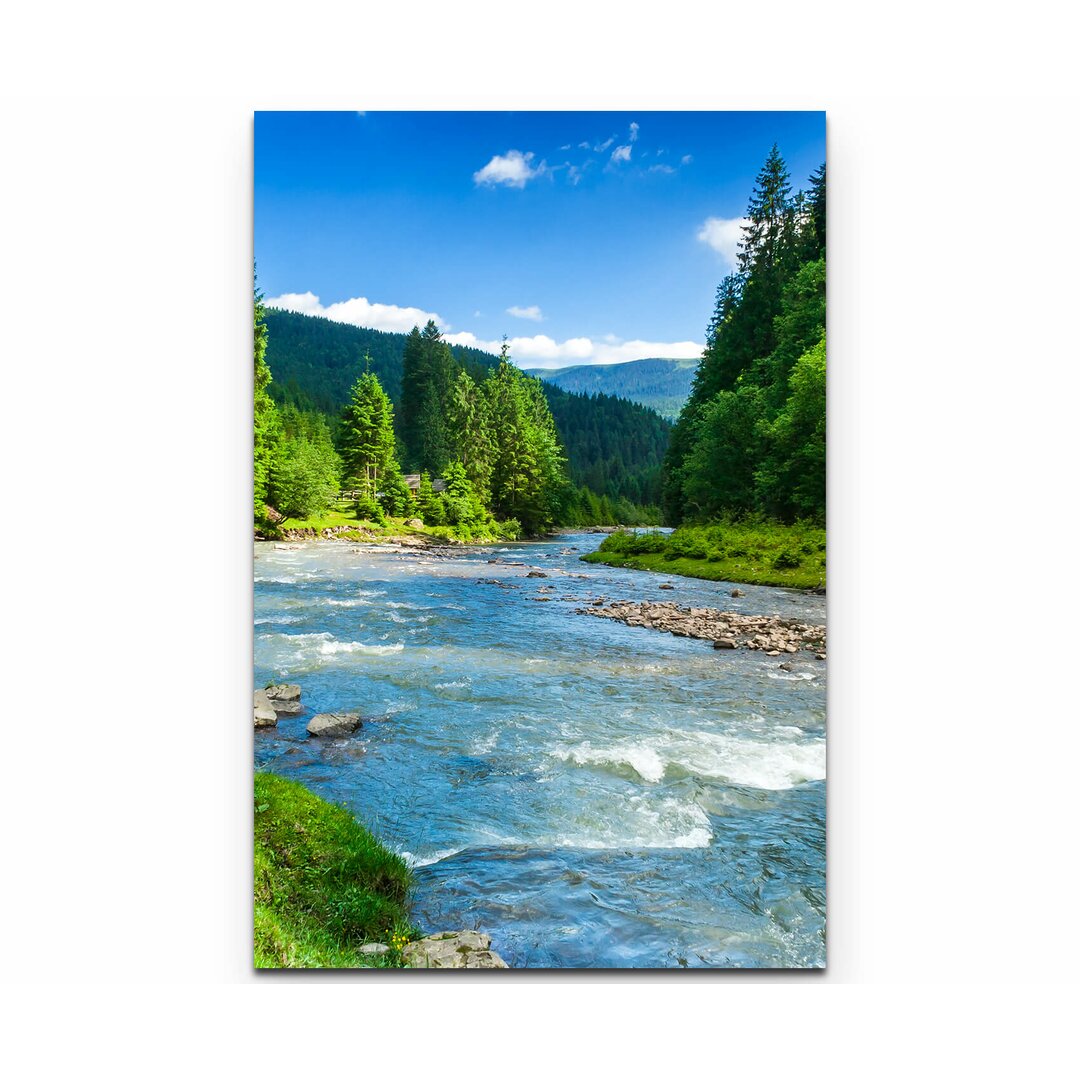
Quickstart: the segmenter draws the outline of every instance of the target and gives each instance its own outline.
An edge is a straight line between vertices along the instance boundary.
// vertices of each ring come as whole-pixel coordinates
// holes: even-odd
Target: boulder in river
[[[537,570],[531,570],[526,575],[527,578],[546,578],[549,576],[547,573]]]
[[[672,590],[676,587],[669,583],[661,583],[658,587],[662,590]]]
[[[744,597],[746,594],[743,590],[736,588],[731,590],[730,595],[734,598]]]
[[[490,936],[474,931],[450,932],[433,935],[407,945],[401,952],[407,966],[412,968],[503,969],[508,967],[505,961],[490,949],[491,941]]]
[[[301,696],[301,689],[299,685],[295,684],[280,684],[266,687],[265,691],[268,698],[272,701],[299,701]]]
[[[265,692],[271,706],[278,716],[286,715],[288,716],[299,715],[304,712],[304,707],[300,702],[301,688],[295,684],[283,684],[266,687]]]
[[[255,690],[254,695],[254,724],[255,728],[277,726],[277,714],[271,704],[265,690]]]
[[[314,716],[307,725],[307,733],[312,736],[337,736],[350,734],[362,725],[358,714],[350,713],[324,713]]]

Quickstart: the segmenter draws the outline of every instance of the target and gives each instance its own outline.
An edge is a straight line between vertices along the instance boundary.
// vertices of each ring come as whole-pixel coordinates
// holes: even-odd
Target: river
[[[277,680],[299,682],[308,712],[255,735],[255,765],[302,782],[327,800],[343,803],[415,868],[412,918],[423,931],[476,928],[491,934],[494,949],[514,967],[823,967],[825,960],[825,663],[804,652],[794,660],[744,650],[715,651],[709,643],[573,613],[590,600],[661,600],[825,623],[824,597],[744,584],[745,597],[730,598],[731,585],[583,564],[578,557],[600,544],[596,534],[574,534],[543,542],[497,545],[441,557],[327,542],[294,547],[255,543],[255,687]],[[364,726],[348,739],[309,740],[304,727],[313,712],[358,711]],[[530,567],[549,576],[527,578]]]

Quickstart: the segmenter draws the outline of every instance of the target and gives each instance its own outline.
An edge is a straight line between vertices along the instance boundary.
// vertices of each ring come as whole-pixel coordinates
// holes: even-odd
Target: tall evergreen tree
[[[277,420],[275,407],[268,390],[271,380],[271,372],[266,360],[268,336],[264,319],[265,313],[262,294],[255,284],[254,291],[254,390],[253,413],[254,511],[256,520],[262,520],[266,514],[266,502],[269,491],[271,464],[277,439]]]
[[[342,454],[349,483],[362,491],[367,502],[374,501],[381,488],[400,472],[397,460],[393,421],[393,406],[376,376],[367,370],[354,384],[349,403],[344,410],[340,435]]]
[[[449,460],[450,454],[445,418],[446,409],[456,372],[456,363],[436,324],[430,319],[422,331],[415,326],[407,339],[403,361],[401,406],[399,431],[404,449],[406,463],[412,471],[427,470],[437,475]]]
[[[780,268],[789,257],[793,241],[790,197],[791,189],[789,172],[776,144],[774,143],[757,178],[746,212],[747,224],[738,248],[738,262],[740,273],[748,278],[753,274]]]
[[[486,399],[472,377],[465,370],[459,370],[450,392],[445,414],[448,447],[454,460],[460,462],[468,479],[477,493],[486,498],[490,488],[493,450],[490,419]]]
[[[490,412],[494,447],[491,481],[492,508],[498,518],[516,518],[527,532],[535,533],[550,526],[556,512],[560,494],[566,485],[561,448],[555,426],[538,380],[528,377],[510,361],[508,346],[504,338],[499,367],[486,379],[484,388]]]

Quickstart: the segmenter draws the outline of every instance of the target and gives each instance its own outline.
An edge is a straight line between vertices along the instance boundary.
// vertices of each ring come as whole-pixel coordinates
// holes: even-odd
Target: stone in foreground
[[[254,724],[255,728],[277,726],[277,715],[270,702],[264,690],[255,690],[254,695]]]
[[[307,725],[308,734],[314,736],[337,736],[350,734],[362,725],[359,715],[349,713],[343,714],[325,713],[314,716]]]
[[[366,955],[384,955],[390,952],[390,947],[383,943],[369,943],[360,947],[359,952]]]
[[[504,969],[508,967],[504,960],[490,949],[491,941],[490,936],[474,931],[462,931],[433,935],[408,945],[401,951],[407,967],[415,968]]]

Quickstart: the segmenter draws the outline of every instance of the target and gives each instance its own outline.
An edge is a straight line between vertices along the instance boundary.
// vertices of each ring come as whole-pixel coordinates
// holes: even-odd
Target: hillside
[[[602,393],[628,399],[653,409],[669,420],[675,420],[689,396],[698,359],[647,358],[618,364],[582,365],[552,369],[527,369],[529,373],[572,393]]]
[[[547,380],[542,387],[568,458],[568,472],[574,484],[613,498],[621,497],[637,504],[657,504],[660,493],[660,472],[672,425],[651,409],[624,398],[590,391],[585,394],[571,392]],[[337,417],[356,378],[363,372],[365,353],[371,356],[371,367],[396,407],[400,405],[405,335],[361,328],[321,318],[268,308],[264,316],[269,336],[266,357],[273,379],[268,390],[276,402]],[[451,351],[460,364],[479,372],[498,366],[498,357],[475,349],[453,346]],[[648,361],[662,364],[683,362]]]

